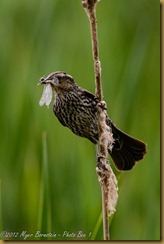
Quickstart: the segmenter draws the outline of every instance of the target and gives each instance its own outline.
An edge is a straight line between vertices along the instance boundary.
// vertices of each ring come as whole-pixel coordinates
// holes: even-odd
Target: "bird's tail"
[[[115,141],[113,145],[112,151],[109,150],[109,152],[115,164],[117,169],[123,171],[132,169],[132,168],[136,163],[142,159],[146,153],[146,145],[145,143],[126,134],[120,130],[109,120],[108,119],[107,123],[111,128],[112,129],[113,137]]]

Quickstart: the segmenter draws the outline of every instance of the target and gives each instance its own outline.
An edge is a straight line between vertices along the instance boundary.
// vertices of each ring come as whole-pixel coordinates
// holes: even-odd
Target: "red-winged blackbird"
[[[45,78],[41,78],[40,83],[43,84],[50,84],[53,91],[55,91],[55,98],[53,108],[54,113],[62,125],[67,127],[72,130],[72,132],[79,136],[84,137],[88,139],[92,142],[96,144],[98,141],[98,126],[97,107],[98,101],[95,95],[80,87],[76,84],[72,76],[68,75],[67,73],[58,71],[50,74]],[[113,134],[114,142],[113,146],[112,151],[108,150],[118,170],[130,170],[134,166],[137,161],[141,160],[146,152],[146,147],[145,143],[141,141],[131,137],[118,129],[113,123],[107,115],[106,120],[107,125],[111,128]]]

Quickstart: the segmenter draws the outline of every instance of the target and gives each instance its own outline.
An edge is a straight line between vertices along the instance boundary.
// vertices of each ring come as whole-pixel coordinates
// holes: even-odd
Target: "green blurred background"
[[[85,139],[77,137],[66,128],[62,127],[53,114],[51,105],[49,110],[46,106],[39,107],[39,101],[44,87],[37,86],[40,77],[58,70],[64,70],[73,76],[80,86],[94,92],[94,76],[89,23],[81,4],[81,0],[27,0],[0,0],[0,119],[0,229],[10,233],[19,232],[19,236],[11,239],[21,239],[20,234],[24,231],[35,234],[37,230],[43,233],[56,233],[61,235],[51,239],[73,239],[98,240],[102,239],[102,222],[97,223],[101,212],[101,194],[95,169],[96,161],[94,145]],[[97,8],[99,42],[104,98],[108,105],[108,113],[117,126],[128,133],[146,142],[148,146],[146,157],[131,172],[119,173],[114,170],[119,180],[119,197],[116,212],[111,222],[110,230],[111,240],[159,240],[160,236],[160,67],[159,23],[160,19],[159,1],[153,0],[144,0],[140,1],[132,0],[101,0]],[[87,237],[75,238],[62,237],[64,231],[77,234],[81,230]],[[2,238],[10,239],[7,235],[0,232]],[[30,238],[36,240],[42,239],[33,237]]]

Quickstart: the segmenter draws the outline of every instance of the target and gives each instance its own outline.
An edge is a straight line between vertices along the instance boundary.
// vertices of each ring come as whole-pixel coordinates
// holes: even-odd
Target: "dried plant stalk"
[[[109,229],[109,216],[115,212],[115,208],[118,196],[117,191],[117,180],[111,168],[107,159],[108,152],[108,148],[112,149],[113,142],[114,142],[112,133],[110,128],[106,124],[106,105],[103,99],[103,95],[101,79],[101,64],[99,58],[98,38],[97,33],[96,5],[99,0],[82,0],[82,4],[86,12],[89,19],[90,25],[92,45],[92,49],[94,64],[95,81],[95,85],[96,89],[95,90],[96,96],[99,100],[98,109],[98,117],[99,139],[99,146],[100,144],[99,150],[97,162],[98,162],[96,169],[98,176],[98,180],[101,186],[102,196],[103,221],[104,240],[110,240]]]
[[[97,27],[96,12],[95,7],[99,0],[82,0],[82,4],[86,12],[89,19],[90,25],[91,34],[92,46],[92,50],[94,62],[95,80],[95,85],[96,89],[95,94],[96,92],[96,97],[101,101],[103,96],[102,92],[101,79],[101,64],[99,58],[98,38],[97,35]]]

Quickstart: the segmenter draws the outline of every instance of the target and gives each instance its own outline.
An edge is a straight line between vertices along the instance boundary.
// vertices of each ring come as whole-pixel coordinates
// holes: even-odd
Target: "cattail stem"
[[[96,5],[98,2],[98,0],[82,0],[82,4],[86,12],[89,19],[90,24],[91,36],[92,45],[92,49],[94,64],[95,82],[96,91],[95,89],[96,96],[99,100],[100,102],[103,98],[102,86],[101,79],[101,64],[99,58],[98,38],[97,32],[97,28],[96,9]]]
[[[99,132],[99,139],[100,143],[99,152],[97,158],[98,164],[96,170],[98,175],[98,179],[100,183],[101,187],[102,197],[102,206],[103,220],[104,240],[109,240],[109,228],[108,207],[108,173],[108,169],[107,164],[108,166],[107,155],[107,146],[108,146],[106,134],[106,127],[103,125],[106,125],[106,111],[105,113],[106,107],[102,101],[103,97],[102,85],[101,80],[101,64],[99,58],[98,38],[97,31],[96,7],[98,0],[82,0],[82,4],[86,12],[89,19],[90,25],[91,35],[92,45],[92,49],[94,64],[95,81],[95,85],[96,89],[95,90],[96,96],[100,102],[98,108],[98,118],[99,124],[98,122]]]
[[[106,190],[106,189],[107,188],[102,186],[102,204],[103,220],[103,232],[104,240],[108,240],[110,239],[109,232],[109,225],[108,210],[108,203],[105,201],[109,198],[105,195],[108,194]]]

